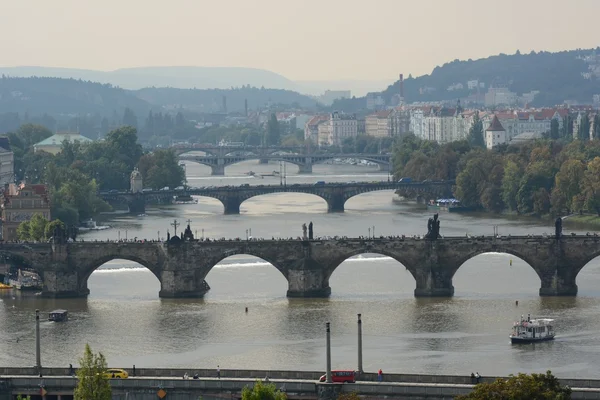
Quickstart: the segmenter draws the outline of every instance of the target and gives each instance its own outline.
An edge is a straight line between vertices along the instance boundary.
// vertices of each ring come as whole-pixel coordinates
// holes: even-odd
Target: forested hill
[[[2,76],[0,80],[0,112],[5,113],[10,112],[23,114],[36,115],[48,114],[55,115],[99,114],[103,116],[109,116],[115,111],[121,114],[125,108],[129,108],[139,115],[147,114],[152,106],[129,91],[114,87],[112,85],[72,79],[50,78],[43,77],[17,78]]]
[[[592,101],[592,95],[600,93],[600,77],[591,75],[591,79],[585,79],[582,74],[597,68],[600,74],[600,48],[595,49],[565,51],[555,53],[543,52],[524,54],[516,53],[512,55],[501,54],[483,59],[462,61],[456,60],[437,67],[430,74],[414,78],[410,76],[404,82],[405,99],[410,102],[454,100],[460,98],[465,98],[476,93],[474,89],[468,90],[467,81],[477,80],[484,83],[485,88],[480,89],[481,99],[490,86],[505,86],[519,95],[533,91],[540,91],[531,105],[538,106],[550,106],[562,103],[566,100],[574,100],[589,105]],[[392,96],[400,92],[400,85],[398,80],[381,93],[388,103]],[[355,108],[359,102],[363,102],[364,98],[339,103],[338,108]],[[463,89],[448,90],[448,88],[457,84],[463,85]],[[591,58],[594,54],[598,54],[598,58]]]
[[[146,115],[152,109],[160,111],[163,107],[167,110],[188,110],[209,112],[222,111],[223,96],[226,97],[227,111],[244,111],[244,103],[247,98],[249,110],[268,105],[297,105],[304,108],[316,108],[316,102],[311,97],[287,90],[257,88],[248,86],[229,89],[198,89],[148,88],[135,91],[126,90],[110,85],[81,80],[43,77],[17,78],[2,75],[0,79],[0,113],[14,113],[34,115],[70,116],[91,114],[109,117],[115,113],[122,115],[125,108],[132,109],[136,115]]]
[[[252,110],[270,104],[275,105],[279,104],[294,105],[304,108],[315,108],[317,102],[310,97],[288,90],[259,88],[246,86],[240,88],[224,89],[187,89],[165,88],[145,88],[135,92],[138,97],[152,104],[170,108],[174,107],[208,112],[221,110],[224,95],[228,112],[242,112],[245,108],[245,100],[248,100],[248,108]]]

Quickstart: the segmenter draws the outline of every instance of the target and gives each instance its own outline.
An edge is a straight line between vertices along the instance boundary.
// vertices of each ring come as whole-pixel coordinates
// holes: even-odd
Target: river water
[[[212,290],[201,300],[158,299],[159,283],[152,273],[137,263],[113,259],[91,275],[88,286],[92,294],[86,299],[47,299],[15,292],[0,294],[0,366],[32,366],[35,362],[34,310],[69,309],[70,320],[66,323],[41,322],[42,364],[48,366],[76,365],[86,343],[105,354],[110,366],[165,367],[200,368],[236,368],[325,370],[325,322],[331,322],[333,368],[352,369],[357,368],[357,312],[363,316],[364,369],[408,373],[505,375],[512,373],[551,370],[560,377],[600,377],[600,261],[595,259],[578,275],[579,296],[567,298],[539,298],[540,280],[524,261],[506,254],[482,254],[466,262],[454,276],[455,297],[436,299],[413,298],[414,278],[399,262],[376,254],[364,254],[345,261],[331,276],[332,296],[328,299],[286,299],[287,281],[272,265],[252,256],[234,256],[226,259],[206,276]],[[84,239],[149,238],[164,237],[174,218],[181,223],[190,219],[192,230],[209,237],[245,237],[248,228],[254,237],[299,236],[302,223],[314,222],[315,236],[343,234],[350,236],[366,235],[374,227],[377,234],[423,234],[429,213],[415,204],[394,202],[391,190],[360,195],[349,200],[343,214],[328,214],[325,201],[315,196],[300,194],[273,194],[252,198],[242,204],[240,215],[223,215],[223,207],[217,200],[200,198],[198,204],[176,205],[149,209],[144,217],[116,213],[106,217],[112,229],[84,234]],[[443,235],[492,234],[495,225],[501,234],[552,233],[553,227],[545,224],[469,215],[440,214]],[[265,173],[280,169],[277,164],[257,165],[255,161],[229,166],[224,177],[211,177],[209,168],[195,164],[187,164],[188,183],[192,186],[251,183],[278,184],[279,177],[252,178],[243,174],[249,170]],[[312,176],[298,176],[294,165],[287,165],[287,184],[324,181],[368,181],[388,178],[373,167],[317,165]],[[510,345],[508,337],[513,321],[526,314],[556,318],[557,340],[533,345]]]

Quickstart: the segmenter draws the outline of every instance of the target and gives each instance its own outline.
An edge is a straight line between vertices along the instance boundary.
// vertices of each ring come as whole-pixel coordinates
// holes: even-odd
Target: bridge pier
[[[202,298],[210,289],[210,287],[204,279],[202,271],[198,269],[194,270],[168,270],[162,271],[160,280],[161,284],[161,289],[159,293],[159,297],[164,298]]]
[[[387,172],[389,172],[391,169],[390,164],[378,164],[378,171]]]
[[[240,214],[240,209],[241,201],[238,195],[230,195],[226,197],[224,198],[226,199],[221,199],[221,201],[224,206],[224,214],[228,215],[235,214]]]
[[[78,271],[70,271],[48,270],[43,272],[42,276],[43,284],[42,297],[51,298],[71,298],[86,297],[90,292],[87,286],[87,281],[81,285],[80,282]]]
[[[225,174],[225,165],[221,164],[217,164],[219,165],[211,165],[211,175],[214,176],[224,176]],[[223,160],[218,160],[221,161]]]
[[[267,164],[269,163],[269,159],[262,158],[258,160],[258,164]]]
[[[344,195],[343,190],[336,189],[327,200],[328,208],[328,212],[332,213],[335,212],[344,212],[345,208],[345,203],[346,199]]]
[[[144,196],[136,196],[128,202],[128,205],[129,213],[136,214],[144,214],[146,205],[145,198]]]
[[[576,274],[572,277],[572,269],[559,267],[551,271],[541,273],[541,287],[539,291],[539,296],[576,296],[578,291],[578,287],[576,283]]]
[[[300,174],[312,174],[313,170],[313,168],[312,170],[313,165],[312,163],[309,163],[305,164],[301,164],[297,166],[299,167],[298,172]]]
[[[424,249],[426,256],[425,262],[421,265],[412,266],[410,269],[416,281],[416,286],[414,293],[414,297],[452,297],[454,294],[454,288],[452,282],[452,278],[455,271],[461,266],[448,265],[448,261],[445,261],[443,257],[440,257],[440,251],[444,249],[444,245],[440,246],[437,240],[433,240],[425,239],[426,248]]]
[[[302,264],[299,268],[288,268],[287,271],[288,286],[287,297],[296,298],[325,298],[330,296],[331,292],[328,279],[325,275],[325,269],[319,264],[313,260],[309,259],[305,259],[299,262]]]

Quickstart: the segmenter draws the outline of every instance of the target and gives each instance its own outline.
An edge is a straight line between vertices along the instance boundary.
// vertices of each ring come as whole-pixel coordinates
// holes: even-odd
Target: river
[[[158,299],[159,283],[152,273],[137,263],[113,259],[91,275],[88,286],[92,294],[86,299],[47,299],[15,292],[0,294],[0,366],[30,366],[35,364],[34,310],[69,309],[70,320],[66,323],[41,322],[42,364],[48,366],[76,365],[86,343],[105,354],[110,366],[163,367],[202,368],[239,368],[325,370],[325,322],[331,322],[333,368],[356,369],[356,313],[363,314],[364,369],[371,371],[441,374],[469,374],[476,371],[485,376],[551,370],[560,377],[600,377],[600,261],[595,259],[578,275],[579,296],[563,298],[539,298],[540,279],[524,261],[506,254],[482,254],[466,262],[454,276],[455,297],[438,299],[414,298],[415,280],[399,262],[376,254],[364,254],[344,262],[331,276],[332,296],[327,299],[286,299],[287,281],[272,265],[252,256],[234,256],[226,259],[206,276],[212,290],[201,300]],[[365,235],[375,226],[376,235],[424,234],[429,213],[415,204],[393,202],[391,190],[358,195],[346,203],[346,213],[328,214],[325,201],[312,195],[284,193],[256,197],[242,203],[240,215],[223,215],[223,207],[217,200],[201,198],[198,204],[176,205],[148,209],[145,217],[115,213],[106,217],[112,229],[83,234],[84,239],[149,238],[164,237],[174,218],[181,223],[190,219],[192,230],[209,237],[245,237],[248,228],[255,237],[300,236],[302,223],[314,222],[315,235]],[[535,223],[470,215],[440,214],[442,235],[492,234],[496,225],[500,234],[551,233],[554,229],[545,222]],[[259,179],[245,175],[250,169],[261,174],[280,169],[277,164],[259,165],[253,161],[229,166],[224,177],[211,177],[209,168],[191,163],[186,167],[189,186],[251,183],[278,184],[279,177]],[[367,181],[387,179],[387,175],[367,166],[315,165],[314,175],[298,176],[294,165],[287,165],[287,184],[318,181]],[[526,314],[556,318],[557,340],[533,345],[510,345],[508,337],[513,321]]]

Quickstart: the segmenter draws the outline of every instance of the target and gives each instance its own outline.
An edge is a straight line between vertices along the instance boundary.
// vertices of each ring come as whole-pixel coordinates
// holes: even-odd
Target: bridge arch
[[[323,283],[324,287],[329,287],[332,275],[345,263],[369,263],[368,268],[374,267],[383,270],[382,267],[386,270],[385,280],[389,282],[390,279],[389,274],[392,270],[384,264],[391,261],[395,264],[395,268],[398,272],[399,282],[405,281],[400,276],[405,277],[408,272],[413,279],[411,284],[417,280],[416,272],[412,266],[410,260],[406,259],[400,254],[395,253],[382,248],[369,248],[366,245],[367,249],[357,249],[343,254],[331,260],[331,267],[326,267],[323,278]],[[351,284],[352,281],[356,281],[356,274],[364,271],[364,265],[359,269],[355,269],[351,279],[344,282]],[[368,279],[374,269],[369,269],[368,274],[364,277]],[[364,284],[364,279],[359,281]],[[362,256],[359,258],[354,258],[358,256]]]
[[[256,255],[249,251],[240,250],[233,252],[229,252],[211,261],[212,266],[205,270],[204,277],[211,286],[209,295],[224,296],[229,297],[231,295],[256,298],[257,295],[280,296],[285,296],[288,285],[286,272],[266,254]]]
[[[453,263],[450,276],[453,277],[461,266],[462,266],[469,260],[477,256],[488,253],[505,253],[520,258],[534,270],[540,279],[542,278],[542,271],[539,270],[537,265],[527,255],[511,246],[505,246],[494,244],[487,246],[472,246],[473,250],[467,252],[461,256]]]
[[[463,261],[452,276],[452,282],[456,292],[461,296],[468,296],[472,295],[488,297],[511,297],[521,295],[537,295],[542,281],[542,274],[533,265],[515,251],[482,251]]]
[[[286,196],[285,207],[296,208],[298,212],[305,213],[310,212],[311,209],[315,212],[327,212],[328,208],[328,199],[321,195],[316,193],[309,193],[301,191],[285,190],[280,191],[274,191],[270,193],[258,194],[244,198],[240,203],[240,210],[243,203],[247,207],[254,208],[254,206],[259,207],[261,205],[252,204],[260,201],[259,199],[265,196],[283,197],[282,194],[290,194]],[[300,193],[300,200],[304,201],[297,201],[292,197]],[[282,202],[277,202],[275,207],[279,207]],[[313,200],[319,199],[315,202]]]

